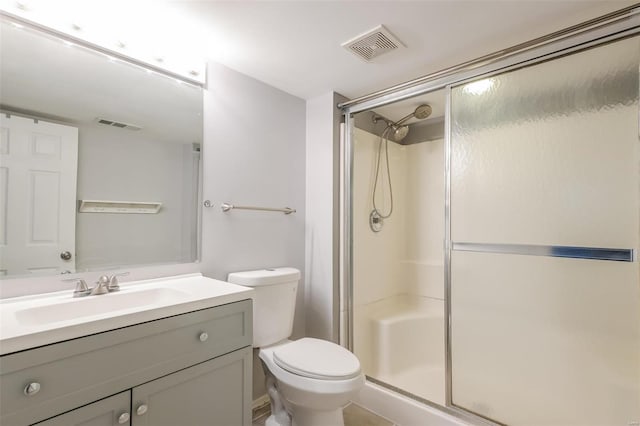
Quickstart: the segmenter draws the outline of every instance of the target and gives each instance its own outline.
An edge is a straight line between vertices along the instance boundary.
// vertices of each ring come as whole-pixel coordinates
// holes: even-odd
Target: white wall
[[[205,275],[224,280],[229,272],[284,266],[299,268],[305,277],[305,102],[300,99],[218,64],[210,63],[208,67],[208,88],[204,93],[203,191],[203,198],[211,200],[215,207],[202,211],[202,270]],[[224,202],[246,205],[296,208],[297,213],[289,215],[271,212],[239,211],[222,212],[219,205]],[[304,278],[299,288],[294,325],[293,338],[303,337],[305,331],[304,292]],[[262,373],[259,363],[254,363],[254,398],[264,394]]]
[[[337,245],[339,237],[339,174],[340,124],[341,112],[336,106],[347,98],[331,92],[324,95],[308,100],[306,106],[306,229],[305,233],[306,239],[306,332],[308,336],[336,341],[339,339],[339,323],[338,318],[340,302],[339,293],[338,257],[339,253]]]
[[[380,137],[356,128],[354,132],[353,204],[353,254],[354,306],[362,306],[398,294],[406,293],[405,281],[402,277],[401,261],[403,253],[405,201],[406,147],[390,142],[388,147],[393,193],[394,206],[392,216],[384,220],[381,232],[375,233],[369,227],[369,216],[373,208],[371,196],[373,190],[377,153]],[[380,174],[378,182],[376,201],[377,209],[387,214],[391,206],[385,161],[382,156]]]
[[[408,294],[444,300],[444,232],[445,224],[444,201],[445,197],[444,182],[444,139],[437,139],[411,145],[405,147],[405,187],[406,195],[403,213],[405,226],[404,235],[404,250],[401,263],[404,271],[406,290]]]
[[[369,215],[373,207],[371,197],[373,186],[379,137],[356,127],[354,134],[354,187],[353,191],[354,273],[355,290],[354,305],[363,306],[399,294],[410,294],[443,300],[444,226],[444,141],[440,139],[404,146],[389,142],[389,151],[394,203],[394,210],[390,218],[384,220],[382,231],[378,233],[372,232],[369,226]],[[389,193],[383,156],[380,174],[385,180],[379,180],[376,199],[378,209],[387,212],[389,208]]]

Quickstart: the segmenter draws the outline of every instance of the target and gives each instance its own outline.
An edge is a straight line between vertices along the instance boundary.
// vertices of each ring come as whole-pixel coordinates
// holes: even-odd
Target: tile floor
[[[344,414],[345,426],[395,426],[394,423],[367,410],[355,404],[351,404],[344,409]]]
[[[393,426],[395,424],[355,404],[351,404],[344,409],[344,418],[345,426]],[[263,416],[263,417],[253,422],[253,426],[264,426],[267,416]],[[331,424],[326,426],[332,426]]]

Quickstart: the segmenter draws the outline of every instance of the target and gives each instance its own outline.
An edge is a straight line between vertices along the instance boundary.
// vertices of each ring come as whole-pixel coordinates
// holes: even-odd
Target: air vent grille
[[[381,25],[357,37],[342,44],[343,47],[355,54],[367,62],[369,62],[385,53],[404,47],[405,46],[382,25]]]
[[[101,118],[96,118],[96,123],[104,125],[119,128],[136,131],[143,129],[139,126],[131,124],[119,122],[112,120],[105,119]]]

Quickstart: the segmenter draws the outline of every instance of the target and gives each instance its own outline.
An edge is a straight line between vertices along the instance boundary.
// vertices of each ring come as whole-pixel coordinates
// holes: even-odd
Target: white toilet
[[[297,288],[300,277],[300,271],[292,267],[232,273],[228,277],[229,282],[254,288],[253,305],[253,346],[260,349],[259,354],[265,370],[267,389],[271,402],[272,415],[266,421],[266,426],[344,426],[342,409],[361,388],[365,382],[359,361],[351,352],[332,342],[311,338],[304,338],[294,341],[288,340],[292,331]]]

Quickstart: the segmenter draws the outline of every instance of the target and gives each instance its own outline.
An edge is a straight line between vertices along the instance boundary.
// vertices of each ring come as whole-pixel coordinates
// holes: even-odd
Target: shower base
[[[365,373],[370,377],[406,392],[443,406],[445,401],[444,324],[444,304],[442,300],[404,294],[394,296],[377,302],[370,309],[367,316],[371,333],[370,352]]]
[[[417,366],[397,373],[392,375],[381,375],[376,378],[380,381],[407,392],[440,405],[445,405],[445,393],[444,389],[445,373],[444,368],[433,366]]]

